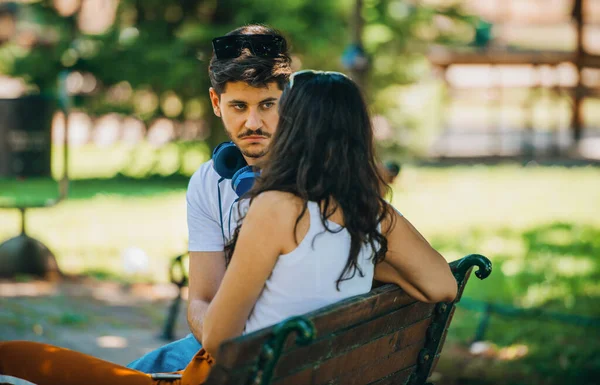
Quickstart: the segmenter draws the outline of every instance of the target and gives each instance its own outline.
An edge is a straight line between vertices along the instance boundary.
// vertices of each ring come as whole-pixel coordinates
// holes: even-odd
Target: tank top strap
[[[324,225],[322,221],[322,214],[320,206],[318,202],[308,201],[308,209],[310,213],[310,223],[309,232],[321,232],[326,230]],[[328,221],[327,226],[330,230],[337,230],[344,226],[342,226],[332,221]]]
[[[307,201],[307,209],[309,213],[310,224],[307,234],[313,234],[317,231],[322,231],[323,227],[321,220],[321,214],[320,207],[318,203],[313,201]]]

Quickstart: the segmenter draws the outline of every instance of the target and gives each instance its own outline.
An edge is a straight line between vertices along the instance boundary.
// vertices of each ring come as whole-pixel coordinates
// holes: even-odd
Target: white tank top
[[[307,233],[296,249],[289,253],[280,256],[246,323],[244,334],[276,324],[289,317],[306,313],[350,297],[366,293],[371,290],[374,273],[374,266],[371,260],[372,251],[370,245],[365,245],[361,250],[358,257],[358,266],[363,273],[363,277],[357,272],[352,278],[341,281],[338,292],[336,283],[346,264],[349,255],[351,240],[350,234],[344,229],[337,233],[328,232],[322,224],[319,204],[309,201],[308,210],[310,217],[310,225]],[[341,226],[329,220],[328,227],[334,231],[338,230]],[[344,277],[350,277],[349,272]]]

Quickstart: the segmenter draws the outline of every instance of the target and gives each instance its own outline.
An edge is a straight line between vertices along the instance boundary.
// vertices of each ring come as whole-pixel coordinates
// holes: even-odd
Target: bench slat
[[[416,370],[416,365],[396,372],[382,379],[375,381],[367,385],[396,385],[405,384],[410,377]]]
[[[362,372],[371,367],[378,365],[378,363],[389,360],[389,358],[405,349],[412,351],[415,349],[420,350],[424,345],[424,340],[420,340],[413,344],[406,347],[402,346],[398,350],[394,345],[390,346],[390,342],[396,342],[392,340],[399,337],[397,336],[391,340],[384,338],[362,346],[352,351],[325,362],[321,365],[315,373],[315,383],[319,384],[325,383],[329,380],[346,376],[348,372],[353,372],[362,377]],[[404,367],[395,367],[393,371],[405,368]]]
[[[320,335],[327,335],[334,331],[338,331],[372,319],[376,317],[417,302],[395,285],[386,285],[366,294],[354,297],[305,315],[315,324],[318,339]],[[270,336],[268,330],[262,330],[224,342],[221,346],[219,354],[220,358],[219,364],[227,368],[234,368],[246,365],[256,360],[256,355]],[[290,335],[285,345],[284,352],[295,347],[295,337]]]
[[[311,318],[318,332],[318,336],[326,334],[355,325],[359,322],[363,322],[404,307],[417,302],[398,287],[394,285],[388,285],[375,290],[381,291],[364,294],[360,300],[347,300],[343,302],[343,307],[339,308],[335,304],[326,308],[319,312],[311,314]]]
[[[418,354],[425,344],[425,339],[418,343],[410,346],[396,353],[390,355],[384,360],[378,360],[373,364],[359,368],[349,373],[344,371],[344,367],[340,368],[344,374],[336,379],[333,383],[337,385],[365,385],[387,376],[399,370],[408,368],[417,364],[417,360]],[[326,385],[328,381],[315,383],[319,385]]]
[[[431,321],[430,317],[433,310],[433,305],[416,303],[391,313],[340,333],[334,333],[305,347],[300,347],[283,354],[279,361],[274,374],[275,378],[286,376],[293,370],[297,371],[303,368],[298,366],[299,361],[305,364],[301,366],[313,366],[337,356],[345,354],[351,356],[349,352],[373,341],[384,341],[384,345],[371,354],[376,357],[386,354],[385,349],[390,349],[389,353],[396,351],[401,348],[415,343],[423,337]]]
[[[343,368],[343,373],[356,368],[360,368],[372,362],[376,362],[407,347],[423,342],[424,331],[429,324],[429,320],[423,320],[412,327],[380,338],[367,344],[357,347],[351,351],[341,353],[327,360],[320,362],[315,360],[308,366],[304,365],[302,372],[313,372],[316,368],[320,368],[318,377],[329,377],[334,378],[342,374],[334,372],[340,368]],[[282,376],[276,376],[274,382],[283,384],[288,382],[289,377],[294,377],[298,374],[288,370],[290,366],[286,370],[292,375]],[[322,381],[315,381],[318,383]]]
[[[424,346],[425,340],[423,339],[414,344],[406,347],[396,352],[377,359],[373,359],[368,355],[370,348],[359,349],[356,354],[363,353],[359,358],[359,360],[355,360],[356,365],[351,367],[342,355],[340,360],[334,361],[327,361],[323,365],[310,368],[304,370],[287,377],[275,380],[272,384],[279,385],[365,385],[399,371],[407,369],[412,373],[413,372],[417,361],[418,353]]]

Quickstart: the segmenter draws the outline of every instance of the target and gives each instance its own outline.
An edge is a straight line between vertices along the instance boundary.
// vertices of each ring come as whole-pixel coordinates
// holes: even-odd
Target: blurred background
[[[472,279],[457,310],[443,354],[432,380],[437,384],[598,384],[600,369],[600,0],[34,0],[0,1],[0,243],[0,340],[29,339],[61,345],[124,364],[171,339],[187,335],[184,303],[175,311],[179,316],[170,334],[164,320],[178,291],[168,275],[173,258],[187,251],[185,192],[189,177],[226,136],[209,105],[207,69],[213,38],[247,23],[265,23],[280,30],[291,42],[294,69],[312,68],[348,72],[362,87],[370,104],[380,157],[394,174],[392,201],[450,262],[472,252],[488,256],[495,270],[485,282]]]

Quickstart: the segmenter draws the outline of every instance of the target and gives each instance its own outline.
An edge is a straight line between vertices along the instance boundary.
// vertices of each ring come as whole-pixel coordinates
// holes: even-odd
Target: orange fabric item
[[[106,385],[196,385],[204,383],[215,361],[203,348],[198,352],[185,370],[173,373],[183,374],[180,379],[170,380],[154,379],[151,375],[131,369],[78,352],[67,349],[40,343],[25,341],[11,341],[7,342],[0,342],[0,375],[6,375],[26,380],[39,385],[69,384]]]

